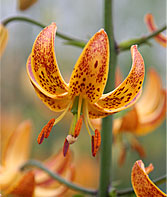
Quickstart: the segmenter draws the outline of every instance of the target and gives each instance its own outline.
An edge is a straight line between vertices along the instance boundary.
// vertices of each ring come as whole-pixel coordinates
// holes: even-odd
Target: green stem
[[[133,188],[127,188],[116,192],[117,194],[117,196],[122,196],[134,193],[134,192]],[[165,182],[166,182],[167,175],[164,175],[160,177],[154,180],[153,179],[154,184],[159,185],[164,183]]]
[[[102,140],[101,147],[100,168],[100,178],[99,191],[98,196],[101,197],[108,196],[108,192],[109,186],[111,182],[111,173],[112,153],[112,131],[113,117],[111,116],[107,116],[109,117],[104,118],[102,124],[102,130],[101,134]],[[115,44],[113,28],[112,19],[112,0],[105,0],[104,3],[104,28],[109,38],[110,53],[109,72],[107,84],[106,87],[105,92],[109,92],[112,89],[114,89],[115,77],[115,71],[117,59],[116,49]]]
[[[27,22],[33,24],[42,28],[44,28],[47,26],[43,24],[32,19],[25,17],[19,16],[15,16],[17,17],[10,17],[2,21],[1,23],[5,26],[9,23],[13,21],[20,21]],[[68,44],[76,46],[83,48],[85,46],[86,42],[78,39],[73,38],[57,31],[57,36],[69,42],[65,43]]]
[[[158,178],[153,181],[156,185],[158,185],[162,184],[167,181],[167,175],[164,175]]]
[[[144,36],[140,38],[133,39],[123,42],[118,45],[118,52],[125,51],[130,49],[131,45],[138,44],[136,45],[148,44],[148,41],[160,33],[164,31],[167,27],[166,25],[156,31],[146,36]]]
[[[66,180],[54,172],[51,171],[47,168],[40,162],[35,160],[29,160],[28,162],[24,164],[21,168],[21,170],[25,170],[23,169],[31,167],[36,167],[44,171],[50,176],[54,179],[70,188],[76,191],[77,191],[88,194],[92,195],[96,195],[97,193],[97,191],[92,189],[85,188],[78,185],[70,182]]]

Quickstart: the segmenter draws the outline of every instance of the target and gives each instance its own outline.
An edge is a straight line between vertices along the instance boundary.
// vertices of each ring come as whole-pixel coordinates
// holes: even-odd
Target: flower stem
[[[34,167],[36,167],[44,171],[50,176],[54,179],[63,184],[76,191],[80,191],[80,192],[92,195],[96,195],[97,193],[97,191],[92,189],[85,188],[73,183],[66,180],[54,172],[51,171],[47,168],[40,162],[36,160],[30,160],[24,164],[20,169],[21,169],[21,171],[25,170],[25,168]]]
[[[101,197],[108,196],[108,191],[111,180],[111,173],[112,153],[112,131],[113,117],[111,116],[107,116],[109,117],[104,118],[102,124],[102,130],[101,134],[102,140],[101,147],[100,168],[100,178],[99,191],[98,196]],[[112,19],[112,0],[104,0],[104,28],[109,38],[110,53],[109,72],[109,79],[106,86],[105,92],[109,92],[112,89],[114,89],[115,77],[115,71],[117,59],[116,49],[115,44],[113,28]]]
[[[11,17],[4,19],[1,23],[5,26],[9,23],[15,21],[21,21],[33,24],[42,28],[44,28],[47,26],[43,24],[32,19],[25,17],[21,16],[17,16],[15,17]],[[71,37],[59,32],[59,31],[56,32],[57,36],[69,42],[65,43],[67,44],[77,46],[82,48],[84,47],[86,43],[85,41],[74,38]]]
[[[144,36],[140,38],[133,39],[123,42],[118,45],[118,50],[117,48],[118,52],[120,52],[125,51],[130,49],[131,45],[138,44],[136,45],[148,44],[148,40],[149,40],[165,30],[167,27],[166,25],[156,31],[146,36]]]

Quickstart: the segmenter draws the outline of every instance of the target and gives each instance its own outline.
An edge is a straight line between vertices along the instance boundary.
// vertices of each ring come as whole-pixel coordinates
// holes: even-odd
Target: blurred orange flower
[[[30,7],[35,3],[38,1],[36,0],[18,0],[18,4],[20,5],[18,5],[20,10],[24,11],[25,10]]]
[[[126,150],[127,148],[125,144],[123,144],[121,137],[123,133],[127,133],[130,141],[131,147],[131,148],[135,150],[139,153],[141,157],[145,156],[145,151],[135,137],[136,136],[143,136],[153,131],[158,127],[159,127],[165,118],[166,116],[166,91],[162,86],[162,82],[160,77],[156,71],[153,68],[148,71],[146,78],[146,84],[145,84],[143,93],[141,97],[137,103],[133,106],[134,107],[123,116],[114,120],[114,124],[113,131],[115,141],[119,141],[122,147],[119,162],[121,165],[124,161],[126,156]],[[101,119],[97,120],[95,120],[92,122],[99,130],[101,127]],[[116,83],[119,84],[122,79],[122,77],[120,71],[118,71],[117,74],[116,79]]]
[[[136,161],[132,169],[131,176],[131,180],[133,188],[137,197],[148,197],[152,196],[157,197],[166,197],[167,195],[163,192],[150,180],[148,175],[153,169],[153,165],[151,164],[146,168],[145,169],[144,164],[141,160],[137,160],[139,161]]]
[[[53,117],[42,130],[37,140],[40,145],[44,139],[48,137],[53,126],[59,122],[70,109],[73,114],[73,117],[69,133],[64,142],[64,157],[69,150],[69,145],[74,143],[77,139],[82,125],[82,120],[83,118],[92,142],[92,155],[95,156],[100,147],[101,139],[100,132],[92,126],[90,119],[92,119],[109,115],[127,108],[134,104],[141,93],[142,85],[144,78],[144,62],[142,57],[138,50],[136,45],[131,47],[132,60],[133,60],[131,71],[125,80],[121,83],[119,87],[107,94],[103,94],[104,89],[107,81],[109,64],[109,44],[108,37],[104,30],[102,29],[91,38],[83,50],[74,68],[70,79],[69,84],[65,82],[60,73],[56,60],[54,49],[54,45],[55,33],[57,28],[55,23],[52,23],[51,25],[42,30],[35,40],[32,50],[27,62],[27,72],[38,96],[51,110],[56,112],[63,111],[63,113],[55,120]]]
[[[52,179],[42,171],[38,170],[25,171],[25,172],[20,171],[20,167],[28,160],[29,152],[31,128],[31,121],[23,121],[18,127],[15,131],[11,133],[9,137],[7,137],[7,141],[3,147],[2,152],[2,163],[0,167],[0,185],[2,192],[2,194],[6,195],[13,194],[19,196],[31,197],[33,195],[42,197],[43,196],[59,196],[65,192],[66,192],[68,188],[66,186],[57,184],[57,182]],[[62,174],[66,177],[65,178],[71,181],[74,177],[74,168],[71,164],[71,154],[69,153],[65,159],[62,155],[60,151],[58,154],[53,156],[44,162],[45,166],[57,173]]]
[[[144,20],[145,18],[145,22],[149,31],[152,33],[157,30],[157,28],[155,24],[153,15],[149,13],[150,14],[146,14]],[[167,47],[167,36],[166,36],[161,33],[155,36],[154,37],[154,38],[161,46],[166,47]]]
[[[6,27],[2,24],[0,24],[0,57],[1,57],[6,47],[8,40],[8,31]]]

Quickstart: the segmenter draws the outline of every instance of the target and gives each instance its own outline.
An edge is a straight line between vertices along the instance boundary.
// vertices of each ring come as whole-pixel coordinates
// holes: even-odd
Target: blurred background
[[[60,115],[52,112],[36,97],[34,90],[29,81],[26,71],[26,62],[32,48],[33,43],[41,28],[25,22],[14,21],[8,24],[9,38],[7,46],[1,60],[1,108],[2,124],[6,126],[7,130],[14,130],[19,122],[25,119],[30,119],[33,123],[33,129],[31,158],[41,159],[45,159],[52,154],[56,152],[62,147],[69,128],[72,116],[70,113],[58,124],[53,128],[49,138],[43,144],[38,145],[36,139],[43,126],[52,118]],[[40,22],[45,25],[49,25],[53,21],[57,23],[58,31],[63,33],[80,39],[87,40],[96,32],[103,27],[103,0],[85,0],[81,1],[71,0],[52,0],[48,1],[42,0],[38,0],[35,4],[25,11],[18,10],[18,1],[14,0],[1,0],[0,11],[1,20],[11,16],[26,16]],[[114,2],[114,32],[117,43],[133,38],[140,37],[148,33],[144,20],[145,13],[153,13],[157,24],[160,27],[165,24],[166,12],[166,0],[159,1],[153,0],[146,1],[144,0],[118,0]],[[147,156],[143,160],[146,166],[152,162],[155,168],[150,175],[152,180],[165,174],[166,170],[166,120],[156,131],[155,131],[139,139],[146,151]],[[84,127],[83,127],[78,140],[71,148],[74,153],[74,162],[82,157],[82,166],[93,174],[89,184],[85,182],[88,186],[96,187],[98,183],[97,176],[98,176],[99,154],[95,159],[91,155],[91,142],[88,134]],[[65,41],[56,36],[55,48],[57,60],[62,74],[66,81],[68,82],[74,65],[82,50],[82,49],[73,46],[65,45]],[[149,67],[154,67],[160,75],[162,79],[164,88],[166,79],[166,67],[165,49],[158,44],[152,39],[151,41],[152,47],[145,45],[138,48],[144,59],[147,71]],[[113,174],[112,179],[118,183],[120,188],[131,187],[130,177],[131,169],[134,162],[140,158],[136,152],[132,151],[128,152],[126,160],[124,165],[120,167],[117,162],[118,158],[118,150],[113,147],[113,163],[112,170]],[[131,65],[131,58],[130,51],[119,53],[118,64],[125,77],[129,72]],[[93,167],[91,171],[88,166],[89,161]],[[81,170],[79,174],[84,180],[84,176]],[[159,187],[164,190],[165,186],[164,184]]]

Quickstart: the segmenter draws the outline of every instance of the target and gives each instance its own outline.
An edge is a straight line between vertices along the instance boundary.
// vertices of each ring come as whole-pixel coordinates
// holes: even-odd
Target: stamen
[[[121,148],[121,149],[118,161],[119,166],[122,166],[124,164],[126,157],[127,149],[125,145],[124,144]]]
[[[96,135],[92,136],[92,153],[93,157],[95,157],[98,150],[99,150],[101,142],[101,137],[100,133],[96,128],[95,133],[95,134]]]
[[[78,113],[77,111],[78,117],[78,121],[80,118],[81,111],[82,103],[82,96],[79,96],[78,109]]]
[[[43,142],[44,138],[44,132],[41,131],[39,135],[38,136],[37,140],[38,144],[41,144]]]
[[[55,121],[54,117],[53,119],[52,119],[44,126],[37,139],[38,144],[41,144],[43,142],[44,138],[49,138],[47,137],[51,134],[50,133]]]
[[[92,136],[90,131],[86,117],[84,115],[84,119],[85,125],[89,135],[90,135],[90,138]]]
[[[84,117],[83,115],[84,119],[85,125],[89,135],[90,135],[90,138],[92,136],[89,128],[88,121],[88,117],[87,119],[88,114],[87,105],[85,100],[84,99],[84,104],[83,109]],[[93,130],[94,132],[94,129]]]
[[[82,125],[82,115],[78,121],[77,121],[74,132],[74,137],[77,138],[80,132]]]
[[[69,134],[73,135],[74,133],[75,128],[77,120],[77,114],[75,114],[72,119],[71,126],[70,127]]]
[[[62,114],[55,120],[54,125],[55,126],[61,119],[62,121],[62,119],[65,115],[69,109],[71,105],[71,101],[69,104]]]
[[[69,149],[69,143],[66,137],[63,148],[63,152],[64,158],[66,156]]]
[[[142,146],[136,138],[133,138],[131,144],[132,149],[133,149],[138,152],[138,153],[140,156],[141,157],[145,157],[146,155],[144,148]]]
[[[85,106],[86,118],[91,129],[94,131],[95,129],[91,123],[89,116],[87,103],[85,100]]]
[[[44,128],[44,137],[47,138],[49,137],[50,133],[55,121],[54,117],[53,120],[52,118]]]

